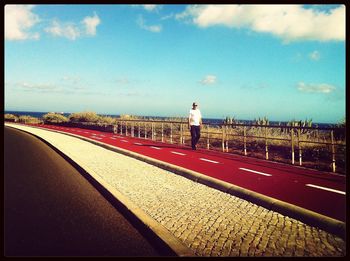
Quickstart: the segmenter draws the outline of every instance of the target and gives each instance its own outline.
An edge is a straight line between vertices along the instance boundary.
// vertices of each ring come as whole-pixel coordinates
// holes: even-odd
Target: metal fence
[[[345,162],[346,158],[345,153],[346,146],[345,135],[345,128],[323,128],[292,126],[261,125],[243,124],[219,124],[203,123],[201,130],[201,137],[198,146],[210,150],[218,150],[227,153],[232,153],[262,158],[267,160],[278,161],[306,167],[314,167],[321,170],[343,173],[345,173]],[[158,141],[166,143],[184,145],[190,146],[191,141],[191,137],[187,122],[183,121],[134,120],[121,120],[116,120],[116,124],[113,127],[113,132],[122,135]]]

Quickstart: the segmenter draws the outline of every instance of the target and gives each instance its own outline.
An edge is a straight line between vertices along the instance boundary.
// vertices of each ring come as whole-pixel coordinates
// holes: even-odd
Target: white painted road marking
[[[156,147],[152,146],[149,148],[158,149],[156,150],[161,150],[161,148]]]
[[[134,143],[136,145],[142,145],[142,143],[136,143],[138,142]]]
[[[273,176],[270,174],[265,173],[252,170],[244,168],[240,168],[238,169],[242,170],[258,174],[266,176]]]
[[[123,142],[129,142],[126,140],[120,140]]]
[[[200,158],[200,160],[209,162],[213,163],[218,164],[219,162],[207,159],[203,158]]]
[[[172,151],[171,152],[171,153],[184,156],[185,154],[186,156],[186,154],[178,152]]]
[[[306,186],[312,187],[328,191],[337,193],[341,194],[346,195],[346,192],[341,191],[325,187],[315,185],[311,184],[306,184]]]
[[[101,140],[102,138],[95,136],[91,136],[91,138],[97,139]]]
[[[115,140],[117,139],[113,137],[112,137],[109,138]]]

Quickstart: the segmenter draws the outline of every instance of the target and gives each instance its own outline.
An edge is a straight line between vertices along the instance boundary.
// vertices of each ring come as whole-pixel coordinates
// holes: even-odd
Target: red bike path
[[[92,139],[117,147],[141,154],[155,159],[176,165],[256,192],[324,215],[345,222],[346,220],[346,179],[345,175],[325,172],[284,164],[237,155],[229,154],[201,149],[194,151],[189,147],[159,142],[146,139],[127,136],[88,129],[72,128],[50,125],[38,125],[42,128],[64,132]]]

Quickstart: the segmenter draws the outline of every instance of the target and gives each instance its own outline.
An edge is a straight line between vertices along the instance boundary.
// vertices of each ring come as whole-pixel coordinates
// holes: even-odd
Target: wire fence
[[[346,147],[345,134],[345,128],[323,128],[292,126],[261,125],[247,124],[218,124],[204,123],[201,128],[201,136],[198,145],[201,148],[229,153],[255,157],[307,167],[315,168],[320,170],[336,172],[345,174]],[[190,146],[191,142],[191,136],[187,122],[179,121],[139,120],[117,120],[113,128],[113,132],[122,135],[158,141],[166,143]]]
[[[216,124],[205,122],[201,128],[201,137],[198,143],[198,147],[209,150],[219,151],[230,154],[236,154],[295,165],[326,171],[336,172],[342,174],[346,174],[346,128],[335,127],[331,128],[326,128],[276,125],[264,125],[235,123],[229,124]],[[124,119],[123,119],[116,119],[114,125],[106,124],[100,124],[89,122],[70,122],[57,124],[72,127],[78,127],[117,133],[117,134],[184,146],[191,146],[191,136],[187,121],[171,120]]]

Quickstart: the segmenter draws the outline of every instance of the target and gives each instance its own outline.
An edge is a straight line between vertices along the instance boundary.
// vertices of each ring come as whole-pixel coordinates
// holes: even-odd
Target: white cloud
[[[37,92],[57,92],[61,91],[61,88],[56,86],[52,84],[40,83],[42,84],[35,84],[24,82],[18,82],[13,85],[16,87],[20,90],[22,91]]]
[[[327,12],[310,8],[306,9],[299,5],[195,5],[193,6],[188,6],[185,11],[176,15],[177,20],[185,19],[190,21],[200,27],[205,28],[210,26],[221,25],[233,28],[248,28],[254,31],[259,32],[270,33],[282,39],[286,42],[301,40],[333,41],[345,41],[345,6],[342,5]]]
[[[142,16],[139,16],[138,20],[137,21],[138,25],[143,29],[151,32],[158,33],[162,31],[162,26],[160,25],[152,25],[150,26],[146,25],[145,21]]]
[[[95,12],[94,16],[89,17],[89,16],[85,17],[81,22],[80,24],[72,23],[64,23],[60,22],[57,20],[53,20],[50,26],[45,28],[45,31],[50,34],[56,37],[63,37],[71,40],[75,40],[80,37],[83,36],[92,36],[96,35],[96,28],[100,23],[101,22],[99,18]]]
[[[130,80],[126,77],[124,77],[120,78],[116,79],[116,80],[115,82],[119,85],[126,85],[130,84]]]
[[[304,82],[300,82],[299,84],[298,82],[297,89],[300,91],[310,93],[322,93],[327,94],[331,93],[336,90],[336,88],[335,86],[323,83],[321,84],[305,84]]]
[[[319,52],[315,50],[314,52],[313,50],[313,52],[309,54],[309,58],[312,60],[316,61],[320,60],[321,56]]]
[[[5,40],[18,40],[35,39],[39,39],[40,36],[39,33],[33,33],[29,31],[32,27],[40,21],[39,16],[33,13],[32,10],[34,6],[30,5],[5,5]]]
[[[217,77],[214,75],[206,75],[200,82],[201,84],[206,85],[212,85],[216,83],[217,81]]]
[[[75,85],[81,82],[81,78],[77,76],[65,75],[67,76],[63,76],[61,79],[64,83],[73,84]]]
[[[142,6],[145,8],[144,9],[148,11],[155,11],[156,10],[158,5],[152,4],[146,4]]]
[[[142,4],[134,4],[130,6],[134,7],[138,7],[137,8],[141,7],[145,10],[149,12],[157,12],[157,14],[159,10],[162,9],[162,5],[152,4],[146,4],[140,5]]]
[[[50,27],[45,28],[45,31],[50,34],[56,37],[63,37],[73,40],[77,39],[80,35],[80,31],[78,27],[74,24],[68,23],[70,24],[63,24],[56,20],[54,20],[51,25]]]
[[[174,14],[172,13],[168,15],[166,15],[161,17],[160,20],[166,20],[170,19],[174,17]]]
[[[92,36],[96,35],[96,27],[100,24],[100,20],[96,13],[95,13],[93,17],[90,17],[88,16],[84,18],[83,22],[85,26],[85,30],[87,35],[91,35]]]

